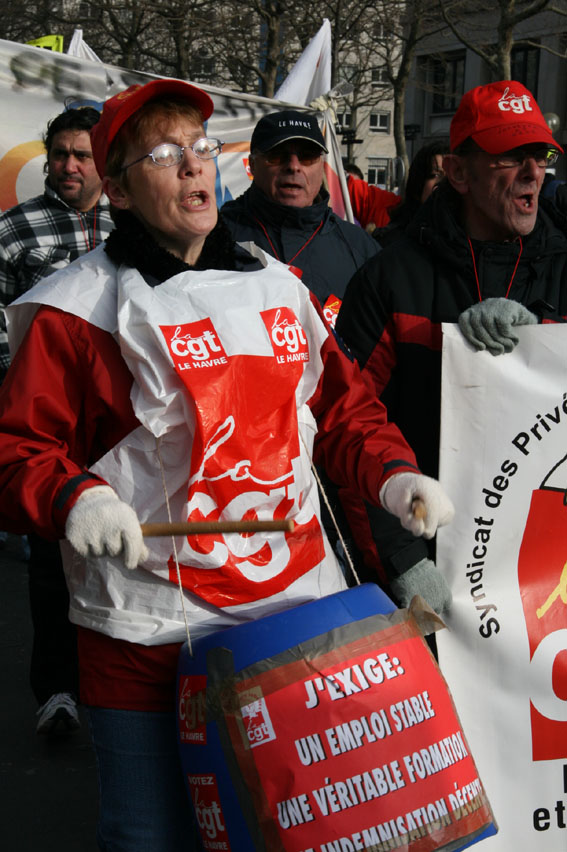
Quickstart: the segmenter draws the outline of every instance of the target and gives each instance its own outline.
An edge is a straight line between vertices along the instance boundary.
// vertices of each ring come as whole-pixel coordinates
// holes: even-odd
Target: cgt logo
[[[306,335],[293,310],[287,307],[283,307],[260,312],[270,338],[276,360],[281,364],[299,361],[309,361],[309,347]]]
[[[193,676],[180,676],[178,686],[178,728],[181,742],[206,744],[206,675],[195,675]]]
[[[532,756],[535,761],[562,759],[567,758],[567,530],[565,526],[565,458],[548,473],[541,486],[532,493],[531,503],[518,558],[518,578],[530,652],[529,672],[525,680],[530,700],[530,714],[532,741]]]
[[[197,775],[189,774],[187,778],[190,790],[196,818],[199,827],[204,849],[215,849],[230,850],[226,824],[220,803],[218,787],[215,775]]]
[[[249,743],[251,748],[276,739],[276,735],[271,720],[265,699],[262,698],[242,707],[242,717],[246,730]]]
[[[215,367],[228,364],[227,356],[217,333],[209,317],[197,322],[171,326],[160,326],[177,372],[183,372],[187,370]]]
[[[323,312],[326,320],[333,329],[335,328],[338,315],[341,305],[341,300],[333,295],[330,295],[324,305]]]
[[[519,97],[513,94],[509,95],[510,89],[507,87],[498,102],[499,109],[504,112],[513,112],[517,114],[522,114],[533,111],[529,95],[525,94]]]

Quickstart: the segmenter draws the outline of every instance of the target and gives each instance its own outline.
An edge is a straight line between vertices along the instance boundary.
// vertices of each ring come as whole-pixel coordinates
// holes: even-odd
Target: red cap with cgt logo
[[[563,152],[561,146],[555,141],[539,107],[530,91],[517,81],[501,81],[474,88],[465,93],[452,120],[450,130],[450,147],[452,152],[469,137],[483,150],[491,154],[500,154],[518,147],[536,143],[553,147]]]
[[[104,177],[106,160],[111,143],[126,120],[147,102],[168,95],[175,95],[186,100],[200,111],[203,121],[209,118],[214,108],[212,99],[202,90],[184,81],[173,79],[157,79],[143,85],[136,84],[108,99],[104,104],[100,120],[91,130],[91,142],[94,161],[100,178]]]

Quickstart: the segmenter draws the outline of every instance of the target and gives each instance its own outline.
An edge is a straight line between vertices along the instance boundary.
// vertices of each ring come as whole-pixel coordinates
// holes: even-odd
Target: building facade
[[[494,78],[486,62],[471,49],[466,47],[447,30],[421,45],[416,55],[414,66],[414,81],[408,92],[405,119],[406,127],[413,130],[415,138],[408,140],[408,155],[410,159],[418,148],[439,138],[448,138],[450,122],[463,93],[476,86],[491,82]],[[558,142],[565,148],[567,144],[567,62],[564,57],[567,44],[567,18],[563,18],[563,32],[558,30],[558,17],[545,11],[519,25],[514,32],[517,44],[511,52],[511,78],[523,83],[534,95]],[[560,158],[557,165],[557,177],[567,178],[565,158]],[[472,18],[469,28],[470,33],[478,32],[479,22]],[[492,32],[497,30],[493,21]]]

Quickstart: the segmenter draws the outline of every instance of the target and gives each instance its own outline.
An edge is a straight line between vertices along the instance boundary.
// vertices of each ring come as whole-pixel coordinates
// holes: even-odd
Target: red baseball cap
[[[112,142],[125,121],[147,102],[162,96],[171,95],[180,96],[200,111],[203,121],[209,118],[215,106],[209,95],[202,90],[184,81],[173,79],[157,79],[143,85],[135,84],[105,101],[100,120],[91,130],[91,143],[95,165],[100,178],[104,177],[107,155]]]
[[[469,137],[483,150],[491,154],[499,154],[527,144],[538,143],[554,147],[563,153],[561,146],[554,140],[550,130],[531,92],[521,84],[515,81],[500,81],[471,89],[464,94],[450,125],[450,148],[452,152]]]

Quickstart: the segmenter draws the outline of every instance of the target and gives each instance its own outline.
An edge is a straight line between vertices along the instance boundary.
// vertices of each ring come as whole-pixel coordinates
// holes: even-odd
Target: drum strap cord
[[[326,506],[342,546],[346,561],[351,572],[358,586],[361,582],[355,568],[347,546],[342,534],[321,479],[319,476],[302,434],[299,430],[301,441],[309,459],[311,468],[320,491],[320,493]]]
[[[184,620],[187,638],[189,655],[193,656],[192,644],[187,613],[184,596],[176,542],[174,534],[171,537],[174,559],[176,568],[176,574]],[[165,471],[160,448],[160,437],[155,437],[157,455],[159,461],[162,485],[167,511],[168,521],[172,523],[171,511],[169,497],[165,477]]]

